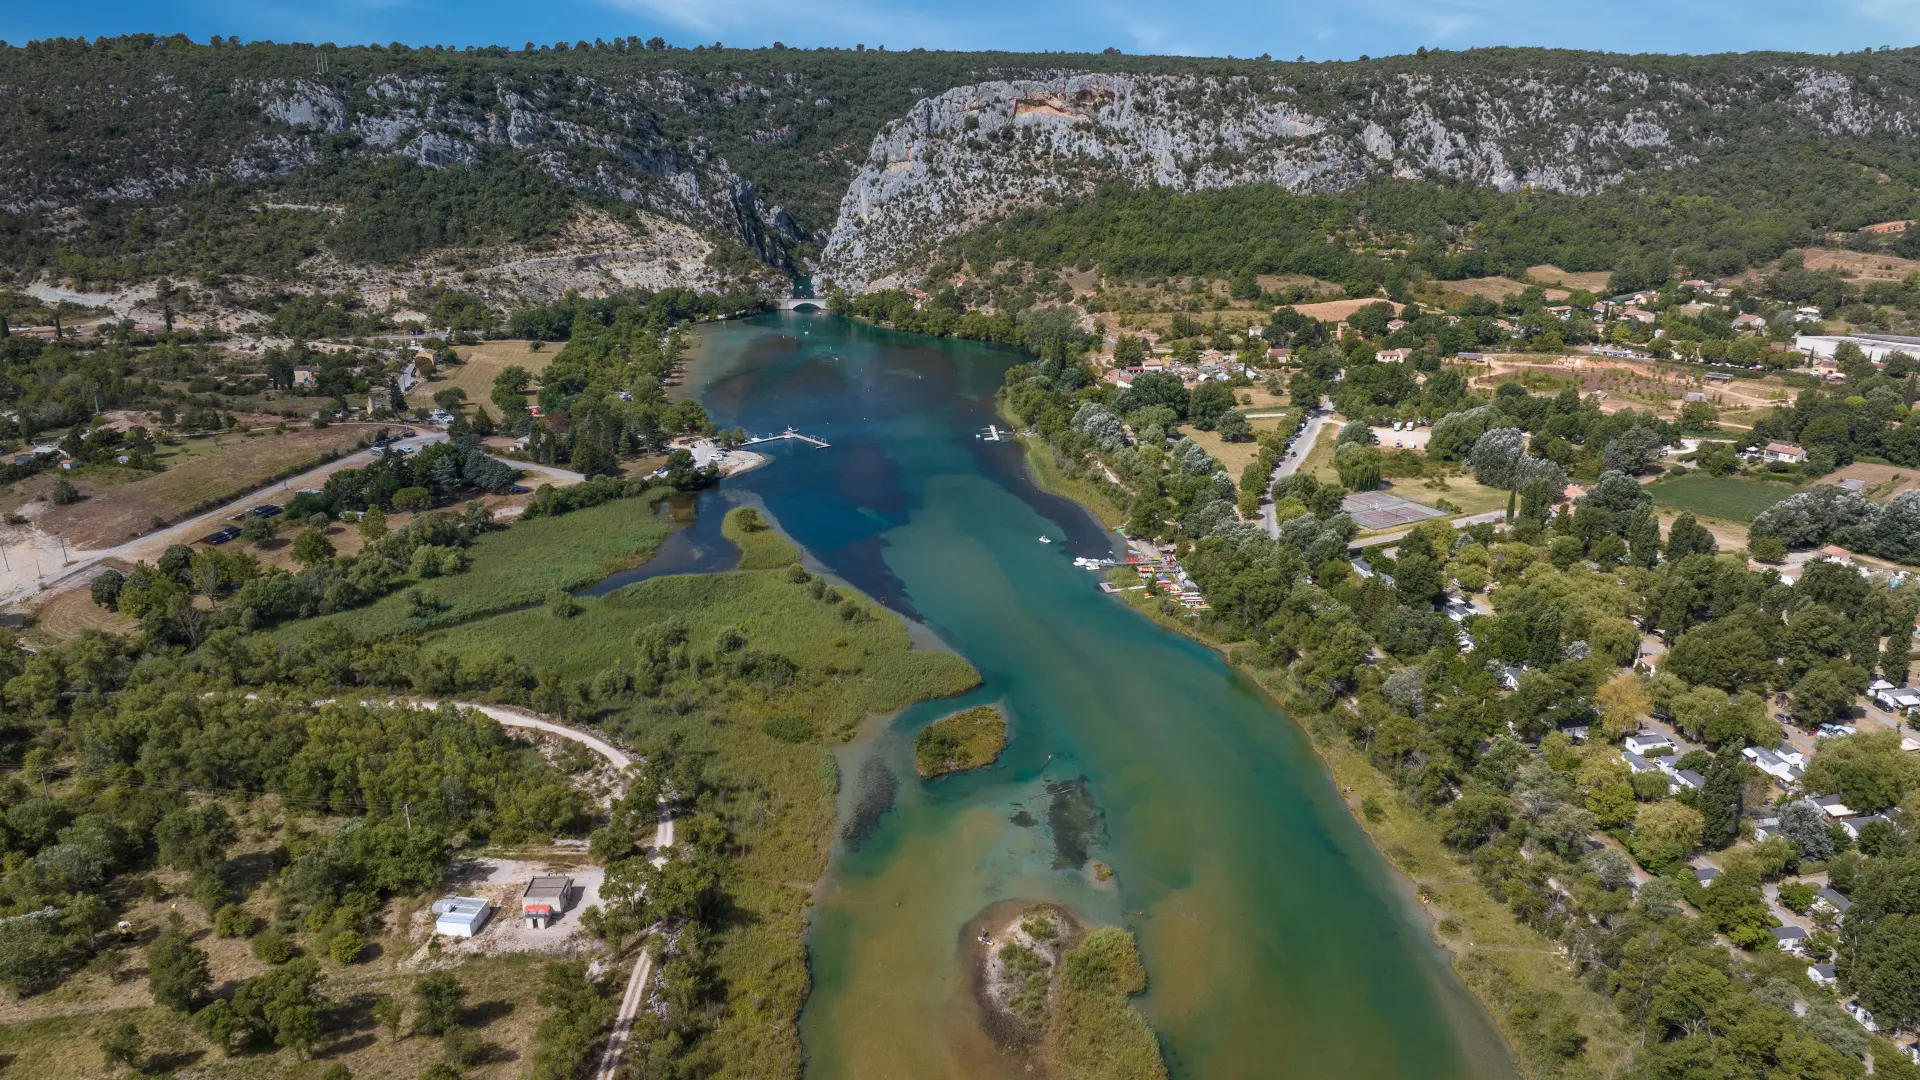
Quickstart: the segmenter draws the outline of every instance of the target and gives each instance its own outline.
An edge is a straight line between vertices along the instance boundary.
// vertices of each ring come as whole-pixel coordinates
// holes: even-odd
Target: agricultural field
[[[1648,490],[1656,506],[1691,512],[1697,516],[1717,518],[1740,522],[1750,522],[1762,511],[1794,493],[1794,488],[1782,484],[1731,477],[1714,477],[1699,473],[1689,473],[1649,485]]]
[[[196,509],[227,501],[276,476],[320,465],[329,457],[351,453],[373,437],[380,424],[340,424],[321,429],[299,428],[280,434],[264,429],[187,442],[192,449],[161,447],[162,473],[147,473],[116,466],[92,466],[68,475],[84,498],[67,506],[49,506],[36,518],[39,527],[81,549],[109,548],[151,531],[156,518],[169,522]],[[15,485],[16,499],[50,492],[55,479],[44,474]]]

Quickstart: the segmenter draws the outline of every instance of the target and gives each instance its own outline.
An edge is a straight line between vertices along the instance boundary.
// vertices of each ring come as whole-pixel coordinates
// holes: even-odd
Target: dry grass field
[[[1857,479],[1863,482],[1863,494],[1875,501],[1884,501],[1903,491],[1920,488],[1920,469],[1861,463],[1853,463],[1821,478],[1816,484],[1836,484],[1848,479]]]
[[[537,377],[551,362],[561,347],[560,343],[544,343],[539,352],[533,349],[533,342],[521,340],[487,341],[480,345],[455,349],[463,363],[441,367],[420,389],[427,396],[444,389],[455,388],[465,391],[469,403],[483,403],[489,400],[495,377],[508,366],[519,365]]]
[[[95,467],[77,471],[71,479],[84,498],[68,506],[50,506],[36,519],[39,527],[81,549],[109,548],[152,530],[154,517],[170,521],[202,503],[234,497],[254,485],[294,468],[320,464],[324,455],[351,453],[362,439],[370,439],[379,425],[341,424],[322,429],[298,428],[279,435],[269,431],[221,436],[206,452],[172,459],[165,471],[128,481],[129,469]],[[43,475],[32,479],[50,488],[52,481]]]
[[[1475,296],[1497,301],[1523,293],[1528,285],[1507,277],[1495,276],[1455,281],[1438,282],[1444,293],[1453,293],[1468,296]],[[1548,302],[1560,302],[1570,295],[1565,289],[1551,288],[1543,291]]]
[[[1260,447],[1256,441],[1227,443],[1215,432],[1188,427],[1181,430],[1185,434],[1222,464],[1226,468],[1228,475],[1237,481],[1246,466],[1257,458]],[[1282,421],[1277,417],[1265,417],[1249,420],[1250,425],[1256,433],[1272,430]]]
[[[1527,276],[1540,282],[1557,285],[1570,289],[1581,289],[1598,295],[1605,292],[1610,273],[1606,271],[1582,272],[1569,272],[1549,264],[1528,267]]]
[[[1836,269],[1849,278],[1864,281],[1902,281],[1920,270],[1920,260],[1905,259],[1889,255],[1855,252],[1842,249],[1815,248],[1801,251],[1805,267],[1810,270]]]
[[[49,644],[72,640],[88,629],[114,634],[131,634],[139,629],[138,623],[129,617],[104,609],[93,602],[89,589],[82,587],[47,596],[31,611],[33,626],[27,633],[30,639],[43,639]],[[132,568],[128,565],[110,561],[110,565],[124,573]]]
[[[1334,300],[1294,305],[1295,310],[1303,315],[1324,321],[1338,321],[1346,319],[1363,307],[1384,301],[1377,298]],[[1394,302],[1392,306],[1397,315],[1404,306]]]

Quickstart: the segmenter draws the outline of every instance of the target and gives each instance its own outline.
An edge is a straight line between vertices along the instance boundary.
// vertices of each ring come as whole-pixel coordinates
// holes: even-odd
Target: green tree
[[[335,962],[344,966],[356,963],[364,952],[366,947],[365,938],[355,930],[344,930],[334,935],[328,945],[328,954]]]
[[[1857,691],[1842,674],[1830,666],[1821,666],[1808,671],[1793,687],[1791,710],[1796,719],[1809,726],[1845,719],[1849,716]]]
[[[108,1029],[101,1037],[99,1045],[106,1065],[109,1070],[120,1068],[138,1070],[144,1057],[144,1039],[135,1021],[128,1019]]]
[[[1705,825],[1701,813],[1672,799],[1643,805],[1636,815],[1632,828],[1631,848],[1636,858],[1645,866],[1657,872],[1663,872],[1699,848]]]
[[[389,528],[386,515],[376,505],[363,513],[357,525],[358,533],[364,542],[370,544],[388,535]]]
[[[162,935],[148,950],[148,983],[150,992],[156,1004],[182,1012],[188,1012],[196,996],[205,991],[212,983],[206,954],[177,933],[170,932]]]
[[[1715,849],[1724,848],[1737,839],[1747,777],[1744,761],[1735,749],[1729,748],[1716,755],[1706,774],[1705,781],[1696,804],[1703,820],[1702,841],[1707,847]]]
[[[1376,447],[1350,443],[1339,446],[1334,455],[1334,462],[1341,484],[1352,491],[1368,491],[1378,486],[1382,478],[1382,459],[1380,451]]]
[[[1920,760],[1901,750],[1901,736],[1898,732],[1880,731],[1821,740],[1817,751],[1800,785],[1805,791],[1838,793],[1849,807],[1862,811],[1877,810],[1897,805],[1908,793],[1920,788]]]
[[[405,1020],[406,1008],[404,1003],[400,998],[392,996],[382,996],[373,1003],[371,1010],[372,1017],[387,1033],[390,1039],[397,1039]]]
[[[292,557],[299,564],[305,567],[313,567],[331,560],[335,552],[334,546],[328,538],[324,530],[317,527],[308,527],[294,540],[291,550]]]
[[[249,514],[241,524],[240,538],[245,542],[258,547],[266,545],[272,541],[276,532],[276,525],[273,519]]]
[[[466,990],[457,977],[449,972],[433,972],[421,977],[414,985],[414,1032],[431,1037],[439,1037],[455,1025],[458,1012],[464,1002]]]

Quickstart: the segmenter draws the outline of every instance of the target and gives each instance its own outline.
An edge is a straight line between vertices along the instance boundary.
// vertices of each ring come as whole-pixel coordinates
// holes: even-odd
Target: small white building
[[[1769,462],[1804,463],[1807,459],[1807,452],[1801,446],[1777,442],[1769,442],[1762,450],[1762,459]]]
[[[1770,933],[1781,951],[1794,955],[1803,955],[1809,933],[1798,926],[1783,926],[1770,929]]]
[[[1627,736],[1623,744],[1629,753],[1644,757],[1673,752],[1676,748],[1671,740],[1665,735],[1642,731]]]
[[[1806,972],[1809,980],[1819,986],[1833,986],[1837,981],[1837,972],[1834,964],[1817,964],[1807,966]]]
[[[456,896],[437,901],[432,909],[436,916],[435,932],[445,936],[471,938],[481,931],[489,920],[493,906],[491,901],[485,898]]]

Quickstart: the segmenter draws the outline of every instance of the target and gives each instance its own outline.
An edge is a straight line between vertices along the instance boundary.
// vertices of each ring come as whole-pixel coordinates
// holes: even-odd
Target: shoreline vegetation
[[[1453,970],[1495,1023],[1523,1076],[1552,1075],[1531,1045],[1539,1040],[1543,1003],[1557,1001],[1576,1013],[1587,1059],[1598,1076],[1617,1072],[1631,1057],[1628,1036],[1608,1002],[1566,972],[1556,943],[1516,920],[1507,906],[1496,900],[1444,844],[1439,827],[1406,805],[1395,785],[1363,756],[1345,745],[1336,719],[1301,697],[1288,672],[1255,665],[1250,650],[1240,649],[1161,609],[1159,598],[1140,591],[1121,591],[1120,600],[1164,627],[1208,646],[1275,697],[1286,717],[1304,732],[1343,796],[1344,805],[1425,910],[1431,940],[1451,954]],[[1092,478],[1069,478],[1057,450],[1038,438],[1023,440],[1038,485],[1075,501],[1105,521],[1113,512],[1111,499]],[[1088,505],[1082,494],[1099,491],[1106,510]],[[1116,568],[1116,578],[1133,572]]]
[[[1168,1076],[1155,1033],[1130,1000],[1147,989],[1147,978],[1132,935],[1120,927],[1087,928],[1077,913],[1055,902],[1027,905],[1010,921],[987,931],[992,942],[979,952],[976,986],[984,1025],[991,1036],[1031,1072],[1037,1069],[1055,1080],[1164,1080]]]
[[[1305,733],[1348,810],[1421,908],[1431,941],[1449,953],[1453,970],[1495,1023],[1523,1076],[1560,1075],[1542,1068],[1524,1052],[1544,1033],[1529,1026],[1541,1020],[1540,998],[1548,996],[1569,1005],[1579,1017],[1587,1055],[1597,1075],[1614,1075],[1631,1059],[1629,1036],[1609,1002],[1568,973],[1558,944],[1517,920],[1505,904],[1497,900],[1445,844],[1439,826],[1408,806],[1393,781],[1347,744],[1336,718],[1300,696],[1288,672],[1258,665],[1251,654],[1164,611],[1156,599],[1139,591],[1115,593],[1122,602],[1167,629],[1207,646],[1274,697],[1285,717]]]
[[[932,779],[956,773],[988,767],[995,762],[1007,743],[1007,725],[1001,710],[994,705],[981,705],[943,717],[924,727],[916,736],[914,745],[916,768],[922,779]]]
[[[740,569],[652,578],[608,594],[472,616],[456,625],[423,628],[379,622],[363,629],[330,617],[291,623],[281,637],[301,650],[349,640],[369,655],[404,649],[412,659],[383,678],[422,693],[468,692],[481,699],[518,704],[604,733],[661,766],[683,809],[683,844],[663,872],[686,895],[656,968],[670,984],[651,991],[667,1008],[644,1010],[634,1029],[630,1057],[721,1066],[730,1075],[798,1078],[803,1058],[796,1022],[810,989],[805,940],[810,890],[828,870],[839,777],[829,750],[873,715],[891,715],[919,701],[960,695],[979,685],[979,673],[957,654],[917,649],[904,620],[855,589],[817,577],[800,566],[801,552],[760,508],[736,507],[723,521],[723,534],[741,550]],[[609,530],[599,507],[504,530],[501,538],[559,528],[575,541]],[[607,902],[591,928],[614,946],[657,916],[649,900],[630,912]],[[474,544],[468,577],[489,581],[525,559],[521,545]],[[645,512],[627,518],[664,538],[670,529]],[[654,499],[623,503],[650,511]]]

